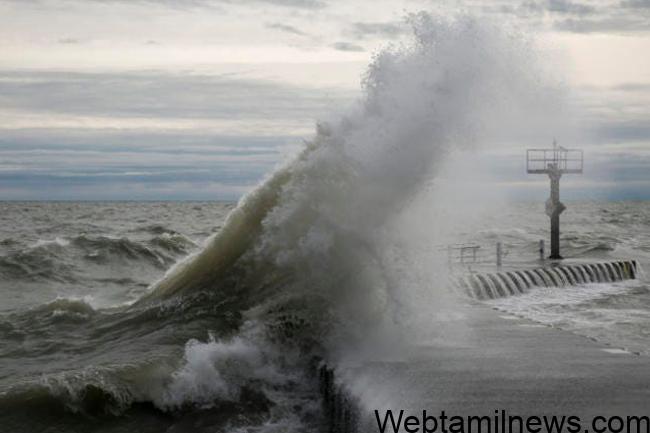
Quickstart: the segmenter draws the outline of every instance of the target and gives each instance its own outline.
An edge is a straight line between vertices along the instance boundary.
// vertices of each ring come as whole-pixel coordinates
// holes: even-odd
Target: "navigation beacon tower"
[[[566,208],[560,201],[560,179],[563,174],[582,174],[583,170],[583,151],[578,149],[566,149],[561,146],[554,140],[552,149],[527,149],[527,173],[536,174],[548,174],[550,181],[550,198],[546,201],[545,212],[550,217],[551,223],[551,250],[550,259],[562,259],[560,252],[560,215]]]

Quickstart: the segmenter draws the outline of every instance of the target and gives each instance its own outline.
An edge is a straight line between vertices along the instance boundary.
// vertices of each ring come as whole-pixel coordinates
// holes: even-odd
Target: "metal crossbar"
[[[552,170],[558,170],[562,173],[575,173],[579,174],[583,172],[583,151],[579,149],[566,149],[559,146],[551,149],[527,149],[527,172],[535,174],[545,174]]]

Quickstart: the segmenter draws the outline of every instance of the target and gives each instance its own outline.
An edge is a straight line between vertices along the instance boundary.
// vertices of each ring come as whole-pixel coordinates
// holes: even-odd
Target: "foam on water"
[[[648,310],[648,286],[644,280],[629,280],[616,283],[585,284],[563,287],[537,288],[519,296],[489,300],[487,303],[503,311],[533,320],[546,325],[553,326],[593,338],[603,343],[620,346],[635,352],[650,353],[650,346],[646,337],[648,333],[647,324],[650,320],[650,310]]]
[[[63,247],[67,247],[70,243],[70,241],[66,239],[59,237],[54,238],[56,239],[50,240],[45,240],[39,239],[36,243],[31,246],[31,248],[38,248],[43,246],[52,245],[57,245]]]

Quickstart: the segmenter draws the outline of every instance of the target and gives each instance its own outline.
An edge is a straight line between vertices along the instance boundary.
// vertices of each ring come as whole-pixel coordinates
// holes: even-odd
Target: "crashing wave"
[[[301,289],[328,292],[328,298],[346,297],[368,285],[379,289],[386,284],[375,280],[378,272],[360,273],[360,269],[377,266],[380,261],[377,242],[385,225],[435,173],[450,150],[472,146],[478,133],[494,112],[512,102],[513,94],[527,88],[531,77],[524,72],[526,61],[523,46],[506,33],[469,17],[446,21],[421,13],[409,18],[415,32],[412,44],[387,49],[376,56],[364,79],[364,98],[337,120],[319,125],[315,136],[295,159],[281,168],[245,197],[230,214],[222,229],[210,238],[202,249],[176,265],[141,300],[162,299],[192,290],[217,289],[236,263],[246,262],[237,271],[256,269],[259,274],[289,274]]]

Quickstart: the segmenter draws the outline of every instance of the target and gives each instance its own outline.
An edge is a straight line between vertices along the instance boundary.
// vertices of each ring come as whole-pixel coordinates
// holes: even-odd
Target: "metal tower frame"
[[[566,209],[565,205],[560,202],[560,192],[559,183],[560,179],[563,174],[583,174],[583,151],[579,149],[567,149],[557,145],[557,143],[554,139],[553,148],[549,149],[528,149],[526,165],[527,173],[532,174],[547,174],[550,179],[550,198],[546,201],[545,212],[550,217],[551,223],[551,252],[550,259],[562,259],[560,252],[560,214]]]

